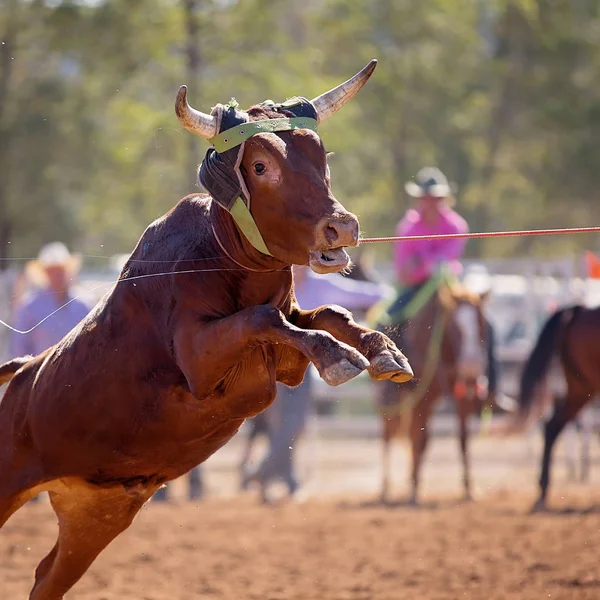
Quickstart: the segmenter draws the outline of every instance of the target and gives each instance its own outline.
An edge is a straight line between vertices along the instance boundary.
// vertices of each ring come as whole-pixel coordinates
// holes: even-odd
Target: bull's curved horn
[[[203,113],[189,106],[187,99],[187,87],[182,85],[177,94],[175,105],[175,111],[178,119],[187,130],[198,135],[208,139],[214,137],[218,132],[218,127],[217,120],[214,116]]]
[[[335,113],[350,100],[354,97],[371,76],[377,64],[377,60],[373,59],[359,72],[350,79],[327,92],[315,98],[311,101],[318,114],[318,118],[319,122],[323,122]]]

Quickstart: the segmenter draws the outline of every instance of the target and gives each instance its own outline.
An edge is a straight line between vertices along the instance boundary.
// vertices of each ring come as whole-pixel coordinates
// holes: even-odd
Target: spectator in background
[[[188,484],[188,491],[187,495],[189,500],[199,500],[205,493],[205,488],[202,469],[201,465],[192,468],[185,476]],[[168,486],[164,485],[153,495],[152,500],[154,502],[168,502],[169,500]]]
[[[31,261],[25,266],[25,279],[34,286],[32,292],[28,293],[16,305],[13,320],[13,328],[28,333],[11,332],[9,345],[11,356],[38,355],[58,342],[87,315],[91,307],[81,300],[76,298],[72,289],[81,265],[80,256],[71,254],[62,242],[54,242],[44,246],[40,251],[37,260]]]
[[[296,444],[305,427],[310,410],[313,391],[313,385],[310,366],[303,381],[298,387],[292,388],[280,383],[277,384],[277,398],[265,413],[269,425],[268,429],[269,447],[265,457],[256,469],[243,475],[242,489],[246,488],[251,481],[260,484],[262,501],[266,503],[271,501],[267,484],[278,479],[285,483],[291,496],[295,496],[300,486],[294,463]],[[350,310],[361,309],[365,310],[383,298],[393,295],[393,289],[384,284],[351,280],[339,274],[317,275],[306,266],[293,266],[295,293],[301,309],[310,310],[326,304],[338,304]]]
[[[245,443],[240,464],[240,469],[242,476],[241,489],[244,490],[248,487],[248,480],[244,477],[248,471],[251,461],[252,451],[257,439],[262,436],[268,439],[269,435],[269,411],[263,411],[246,421],[246,427],[244,428],[245,438]]]
[[[80,268],[81,260],[79,256],[71,254],[63,243],[54,242],[44,246],[40,251],[37,260],[31,261],[25,267],[25,283],[33,285],[33,291],[29,293],[25,292],[18,299],[14,309],[13,328],[27,333],[12,331],[9,343],[10,354],[14,357],[39,354],[57,343],[88,314],[90,307],[81,300],[76,298],[72,288]],[[36,497],[29,502],[36,502],[40,497]],[[23,285],[22,279],[17,285]]]

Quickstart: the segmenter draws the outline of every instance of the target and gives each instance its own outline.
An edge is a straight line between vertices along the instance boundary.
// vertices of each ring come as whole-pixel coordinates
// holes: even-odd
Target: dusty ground
[[[284,504],[270,508],[258,506],[253,493],[235,497],[234,467],[240,445],[234,443],[214,457],[205,467],[210,496],[199,504],[184,501],[182,481],[175,485],[175,501],[170,505],[148,504],[131,527],[106,550],[67,598],[86,600],[186,600],[194,598],[278,600],[513,599],[600,599],[600,564],[597,557],[600,534],[600,465],[592,463],[592,479],[587,485],[569,482],[559,453],[551,502],[554,511],[545,514],[527,515],[535,493],[537,443],[475,440],[473,451],[473,470],[479,493],[476,502],[465,504],[456,501],[460,489],[455,440],[435,439],[426,467],[422,507],[416,509],[403,506],[382,507],[373,503],[378,479],[378,446],[375,440],[335,440],[315,442],[302,453],[303,471],[310,475],[311,496],[304,504]],[[26,599],[36,564],[54,543],[55,520],[46,502],[25,507],[0,531],[0,599]],[[398,451],[397,498],[401,499],[405,456]],[[594,463],[598,463],[598,443],[594,439]]]

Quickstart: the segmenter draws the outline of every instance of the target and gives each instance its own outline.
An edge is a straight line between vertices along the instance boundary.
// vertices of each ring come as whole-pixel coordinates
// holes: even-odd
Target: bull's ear
[[[377,60],[373,59],[359,72],[355,76],[327,92],[313,99],[311,102],[317,112],[319,124],[323,122],[339,110],[350,100],[354,97],[371,76],[374,71],[377,64]]]

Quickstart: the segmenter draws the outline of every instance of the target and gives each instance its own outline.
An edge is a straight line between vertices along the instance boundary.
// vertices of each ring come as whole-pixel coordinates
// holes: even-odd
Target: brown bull
[[[10,380],[0,407],[0,526],[31,497],[46,489],[59,521],[58,541],[36,570],[31,600],[59,600],[79,580],[100,552],[129,525],[141,507],[163,483],[179,477],[209,457],[236,433],[245,419],[264,410],[274,400],[277,380],[294,387],[302,381],[308,362],[313,362],[326,382],[337,386],[367,369],[374,379],[404,382],[413,376],[408,362],[386,335],[358,326],[345,309],[329,306],[310,311],[301,310],[295,299],[290,264],[308,264],[319,273],[345,269],[350,261],[343,248],[358,243],[358,221],[332,195],[323,142],[314,131],[301,128],[258,134],[246,140],[237,166],[251,202],[251,214],[269,253],[261,253],[246,238],[230,213],[210,196],[189,195],[145,230],[116,284],[88,316],[59,343],[39,356],[17,359],[0,367],[0,383]],[[374,70],[374,61],[348,82],[311,101],[320,122],[330,116],[359,90]],[[219,115],[206,115],[188,107],[183,87],[175,104],[177,115],[187,129],[211,139],[219,132]],[[247,112],[249,121],[277,118],[288,113],[259,106]]]

